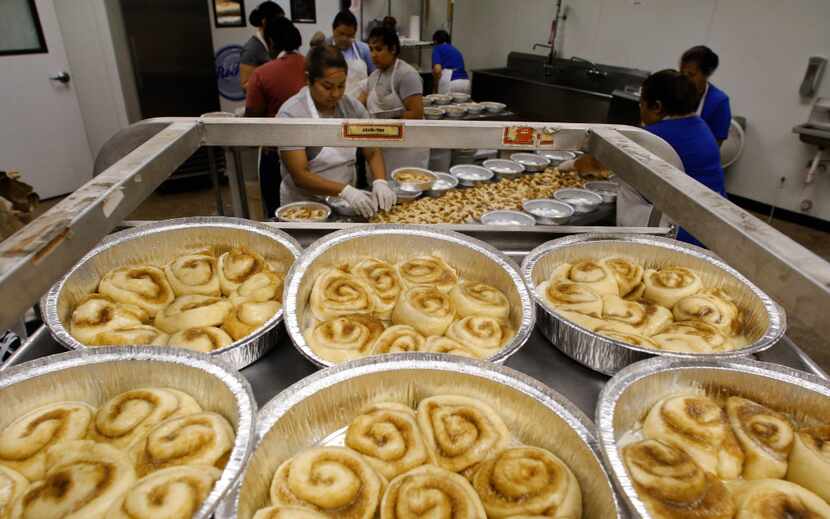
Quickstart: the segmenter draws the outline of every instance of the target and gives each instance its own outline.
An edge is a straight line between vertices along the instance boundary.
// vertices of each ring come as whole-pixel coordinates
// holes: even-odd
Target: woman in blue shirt
[[[657,135],[669,143],[679,156],[687,174],[725,197],[724,173],[721,166],[719,146],[707,124],[695,111],[698,100],[694,83],[676,70],[668,69],[653,74],[646,79],[642,86],[640,105],[640,116],[645,129]],[[702,245],[682,228],[677,239],[698,245]]]
[[[433,91],[444,94],[454,92],[470,94],[471,86],[465,67],[463,56],[459,50],[452,45],[449,33],[444,30],[437,30],[433,36],[434,47],[432,55]]]
[[[728,136],[731,120],[731,109],[728,95],[709,81],[709,79],[719,65],[719,56],[706,46],[697,46],[689,49],[681,56],[680,71],[694,83],[698,96],[697,114],[707,123],[719,146]]]

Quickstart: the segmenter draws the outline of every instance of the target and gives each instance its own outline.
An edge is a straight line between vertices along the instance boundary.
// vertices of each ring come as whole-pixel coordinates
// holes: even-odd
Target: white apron
[[[467,79],[452,80],[454,69],[442,68],[442,72],[438,87],[438,94],[464,93],[469,95],[471,92],[471,82]]]
[[[318,155],[308,162],[308,170],[326,179],[355,186],[356,176],[355,162],[356,158],[356,148],[328,147],[323,147]],[[284,164],[281,170],[285,172],[280,188],[280,203],[284,205],[293,202],[314,200],[316,196],[298,188]],[[319,119],[320,115],[315,106],[308,87],[304,87],[308,109],[312,118]]]
[[[361,57],[355,42],[352,42],[352,50],[355,57],[351,59],[346,58],[348,70],[345,93],[355,98],[359,97],[361,83],[368,79],[368,67]]]
[[[370,78],[368,88],[367,108],[373,119],[400,119],[405,111],[405,107],[402,101],[394,89],[394,81],[399,61],[396,60],[390,81],[390,92],[387,94],[377,91],[381,74],[380,70],[374,80]],[[386,170],[389,174],[396,169],[404,167],[412,167],[427,168],[429,160],[429,148],[382,148]]]

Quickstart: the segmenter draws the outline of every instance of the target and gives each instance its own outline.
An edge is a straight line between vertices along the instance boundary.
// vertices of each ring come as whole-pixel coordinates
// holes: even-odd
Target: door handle
[[[65,71],[62,71],[59,75],[49,76],[49,79],[55,81],[65,84],[69,83],[71,78],[69,74]]]

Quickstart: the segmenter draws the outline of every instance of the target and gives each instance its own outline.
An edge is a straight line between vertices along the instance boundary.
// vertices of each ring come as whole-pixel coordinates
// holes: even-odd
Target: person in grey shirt
[[[256,68],[268,62],[272,57],[269,52],[269,46],[265,38],[265,28],[268,19],[276,17],[285,17],[285,12],[279,5],[269,0],[262,3],[249,14],[249,22],[256,30],[255,34],[244,44],[240,59],[240,81],[243,91],[247,91],[247,85],[251,75]]]

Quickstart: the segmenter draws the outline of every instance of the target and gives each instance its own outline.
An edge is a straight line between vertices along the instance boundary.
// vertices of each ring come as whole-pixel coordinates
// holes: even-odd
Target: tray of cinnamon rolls
[[[830,518],[830,383],[824,378],[778,365],[745,359],[698,361],[655,357],[624,368],[603,388],[596,411],[596,425],[603,456],[630,508],[643,518],[660,519],[690,518],[747,519]]]
[[[41,303],[45,322],[54,338],[66,348],[79,350],[103,346],[139,345],[176,347],[211,354],[241,369],[263,356],[276,344],[278,327],[283,315],[282,298],[285,274],[302,251],[299,244],[285,233],[256,222],[226,217],[195,217],[167,220],[126,230],[107,237],[77,263],[44,297]]]
[[[25,363],[4,371],[0,384],[0,507],[2,518],[166,519],[207,519],[238,478],[250,454],[254,440],[256,404],[249,384],[234,368],[207,355],[179,349],[125,346],[73,351]]]
[[[407,519],[417,517],[472,519],[520,517],[552,517],[574,519],[603,519],[624,517],[605,468],[599,460],[590,420],[561,395],[524,374],[488,362],[421,353],[403,353],[351,361],[319,372],[286,389],[262,408],[257,419],[257,445],[239,484],[217,509],[217,519],[248,519],[348,517],[358,519]]]
[[[537,326],[548,340],[569,357],[596,371],[612,375],[629,364],[656,355],[680,358],[720,359],[741,357],[766,350],[779,341],[786,331],[786,316],[783,309],[749,280],[708,251],[677,241],[653,236],[582,234],[554,240],[535,248],[523,261],[522,273],[538,306]]]
[[[532,330],[536,312],[515,262],[486,243],[457,233],[424,227],[374,225],[339,231],[325,236],[307,248],[288,273],[285,282],[286,327],[293,343],[302,354],[317,365],[326,367],[365,356],[414,351],[445,354],[503,362],[525,344]]]

